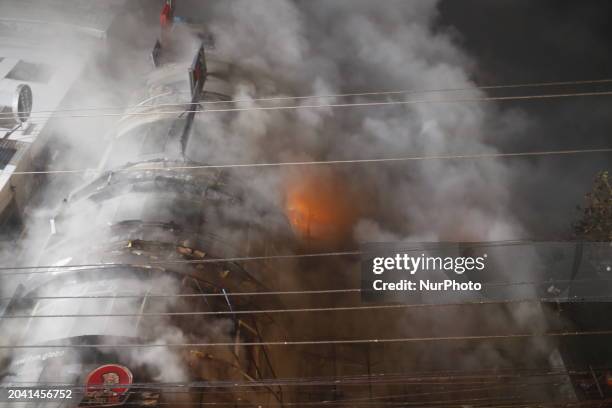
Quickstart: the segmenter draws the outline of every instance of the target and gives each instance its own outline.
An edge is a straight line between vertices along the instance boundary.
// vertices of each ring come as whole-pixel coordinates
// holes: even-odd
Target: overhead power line
[[[143,267],[157,265],[184,264],[193,264],[250,261],[291,259],[326,257],[347,256],[364,255],[370,252],[359,250],[347,250],[345,251],[337,251],[296,254],[295,253],[259,256],[251,256],[220,258],[192,259],[180,259],[157,261],[149,261],[145,263],[98,263],[78,264],[44,265],[0,266],[0,271],[5,270],[36,270],[47,269],[47,270],[31,273],[56,273],[60,270],[65,269],[69,269],[103,267]],[[497,240],[493,241],[473,242],[468,243],[472,247],[484,248],[513,246],[538,245],[543,243],[539,241],[521,240]],[[405,242],[403,247],[394,249],[406,252],[415,252],[452,246],[456,246],[459,243],[451,242],[431,242],[423,243]],[[567,244],[580,244],[580,241],[572,241]],[[91,269],[82,269],[85,271]]]
[[[82,114],[52,115],[42,116],[31,116],[29,117],[35,119],[62,118],[82,118],[115,117],[142,116],[173,115],[191,113],[203,114],[229,112],[262,111],[281,111],[311,109],[330,108],[369,107],[378,107],[396,105],[434,104],[447,103],[464,103],[523,100],[539,100],[578,97],[608,96],[612,95],[612,91],[597,91],[595,92],[582,92],[551,94],[523,95],[511,96],[483,97],[470,98],[438,99],[402,100],[370,102],[360,102],[317,104],[290,105],[274,106],[255,106],[196,110],[184,109],[161,111],[133,112]]]
[[[336,251],[322,253],[300,254],[273,255],[263,256],[253,256],[222,258],[212,258],[192,260],[184,259],[160,261],[150,261],[146,263],[97,263],[51,266],[22,266],[0,267],[0,271],[13,270],[33,270],[30,272],[12,272],[0,274],[1,276],[40,274],[56,274],[63,269],[71,269],[84,268],[77,270],[81,272],[94,271],[97,269],[109,269],[129,267],[152,267],[156,265],[192,264],[220,263],[271,260],[298,259],[324,257],[347,256],[354,256],[362,254],[362,251]]]
[[[140,267],[151,266],[160,264],[164,265],[171,264],[191,264],[271,260],[345,256],[349,256],[375,254],[377,251],[365,251],[355,250],[321,252],[298,254],[293,253],[261,256],[251,256],[220,258],[192,259],[179,259],[156,261],[149,261],[145,263],[97,263],[77,264],[43,265],[0,266],[0,270],[33,270],[48,269],[40,273],[56,273],[62,269],[70,269],[100,267]],[[468,244],[474,248],[488,248],[518,246],[536,246],[549,243],[541,241],[521,240],[494,240],[488,241],[460,243],[456,242],[406,242],[402,244],[402,247],[394,248],[394,251],[411,252],[416,252],[449,247],[455,247],[460,244]],[[568,244],[575,245],[584,244],[584,241],[563,241]]]
[[[590,374],[591,367],[571,368],[564,366],[548,366],[536,368],[505,368],[477,370],[461,369],[421,370],[411,370],[407,372],[382,372],[378,373],[328,376],[300,377],[271,377],[252,380],[167,381],[143,382],[135,382],[128,384],[115,384],[119,386],[150,387],[208,387],[221,388],[226,386],[230,387],[246,387],[288,385],[327,385],[352,383],[356,382],[401,379],[409,383],[419,384],[424,382],[431,383],[435,381],[456,381],[460,384],[475,380],[489,384],[495,384],[500,381],[513,381],[531,378],[543,378],[560,376]],[[11,386],[34,386],[38,385],[53,386],[79,386],[68,382],[54,381],[10,381],[10,385],[0,383],[0,388]],[[599,371],[611,369],[605,366],[592,368]]]
[[[526,380],[564,376],[591,374],[591,367],[577,370],[564,367],[550,367],[546,369],[525,369],[487,370],[480,375],[462,374],[471,371],[465,370],[412,371],[399,373],[387,372],[368,374],[344,375],[321,377],[281,377],[263,378],[246,381],[242,380],[177,381],[173,382],[136,382],[128,384],[115,384],[119,386],[128,386],[132,388],[142,388],[157,387],[169,390],[173,388],[252,388],[278,386],[305,386],[346,385],[369,383],[374,384],[386,384],[400,381],[406,385],[484,385],[478,389],[511,385],[524,385]],[[36,381],[12,381],[8,384],[0,384],[0,388],[12,387],[16,386],[25,387],[37,386],[82,388],[82,385],[64,382]],[[607,367],[599,367],[599,371],[610,369]]]
[[[362,290],[358,288],[351,288],[347,289],[306,290],[286,291],[270,291],[248,292],[203,293],[193,294],[146,294],[146,299],[165,298],[194,298],[217,297],[256,296],[274,296],[297,295],[335,294],[350,293],[358,293]],[[72,296],[28,296],[19,298],[23,300],[69,300],[92,299],[142,299],[145,295],[118,295],[94,295]],[[0,301],[5,301],[12,300],[12,297],[0,297]]]
[[[269,296],[304,295],[329,294],[358,293],[362,292],[362,288],[346,288],[341,289],[305,290],[244,292],[207,293],[171,294],[149,294],[129,295],[125,294],[99,295],[63,296],[25,296],[18,299],[23,300],[71,300],[102,299],[141,299],[145,296],[147,299],[166,298],[199,298],[214,297]],[[537,281],[528,281],[483,283],[482,285],[492,287],[499,286],[547,285],[558,283],[610,282],[612,278],[595,278],[591,279],[561,279]],[[555,298],[555,297],[546,298],[514,300],[510,302],[573,301],[577,301],[612,298],[612,294],[608,296],[579,296]],[[12,297],[0,297],[0,301],[9,301],[15,299]],[[473,304],[483,304],[479,302]]]
[[[183,381],[134,382],[129,384],[117,384],[117,386],[126,385],[148,387],[164,386],[168,387],[177,386],[201,386],[220,387],[224,385],[251,387],[255,385],[264,385],[268,386],[272,383],[276,385],[296,384],[331,384],[342,382],[383,379],[394,379],[399,378],[416,382],[439,380],[462,380],[483,379],[489,382],[505,380],[518,380],[535,377],[548,377],[553,376],[591,374],[591,370],[599,371],[612,369],[608,366],[593,366],[589,365],[573,367],[565,365],[557,366],[529,367],[518,367],[474,369],[465,368],[425,370],[421,369],[404,372],[381,372],[345,375],[300,377],[277,377],[259,378],[254,381],[248,380],[235,381],[231,380]],[[55,386],[66,385],[76,385],[70,383],[58,381],[10,381],[14,385],[26,386],[39,385]],[[7,384],[0,384],[0,388],[5,387]]]
[[[517,389],[542,386],[558,386],[568,383],[555,380],[533,382],[508,382],[503,384],[497,383],[475,387],[456,389],[447,389],[424,392],[415,392],[408,394],[395,394],[356,398],[315,401],[311,400],[303,402],[297,401],[282,404],[287,406],[318,405],[328,405],[335,406],[350,403],[357,405],[368,405],[375,404],[371,401],[377,401],[376,405],[395,406],[429,405],[448,402],[444,400],[437,401],[421,399],[415,402],[414,397],[436,396],[452,394],[499,390],[513,387]],[[303,385],[310,387],[341,386],[346,386],[366,384],[373,385],[386,385],[388,381],[379,381],[375,379],[371,381],[355,383],[356,382],[344,383],[340,378],[326,383],[319,382],[315,385],[308,383],[300,383],[263,385],[266,387],[288,385],[292,386]],[[150,386],[161,387],[164,394],[180,394],[198,392],[203,389],[219,386],[209,383],[203,386],[199,383],[187,383],[178,385],[173,390],[158,384]],[[389,384],[400,384],[406,386],[420,386],[424,385],[443,386],[451,386],[485,384],[481,382],[472,383],[451,383],[407,382],[399,380]],[[500,399],[488,397],[470,398],[462,398],[455,396],[452,401],[455,405],[460,401],[495,401],[511,399],[520,399],[520,396],[514,397],[507,397]],[[208,402],[201,405],[253,406],[253,404],[244,402]],[[65,388],[73,389],[77,393],[83,389],[83,385],[65,384]],[[116,384],[116,386],[125,386],[137,391],[141,386],[137,384]],[[399,398],[410,398],[412,401],[391,401]],[[240,390],[240,393],[254,393],[250,388],[246,390]],[[244,387],[256,387],[256,380],[249,384]],[[219,391],[207,391],[207,395],[219,394]],[[234,384],[229,386],[221,386],[225,388],[234,388],[241,385]],[[228,394],[235,391],[226,391],[222,393]],[[45,385],[39,384],[38,389]],[[201,403],[192,403],[199,406]],[[166,405],[172,403],[161,403]],[[7,388],[2,386],[0,388]]]
[[[310,401],[305,405],[339,405],[352,402],[356,405],[367,405],[369,401],[378,401],[380,405],[391,406],[395,404],[403,406],[404,402],[391,400],[420,397],[419,401],[438,402],[421,399],[426,396],[438,396],[450,394],[484,392],[506,388],[523,389],[527,387],[558,386],[567,383],[550,377],[587,374],[591,372],[585,369],[580,371],[567,369],[567,367],[549,367],[545,369],[505,370],[489,370],[481,375],[457,375],[457,370],[446,371],[448,375],[439,375],[445,371],[397,373],[385,373],[347,376],[319,377],[272,378],[238,382],[226,380],[222,381],[190,382],[166,382],[117,384],[118,387],[124,385],[134,389],[153,387],[163,389],[165,393],[189,393],[204,389],[229,389],[229,391],[207,391],[207,394],[232,393],[232,389],[241,388],[240,393],[261,393],[256,388],[276,386],[304,386],[309,387],[346,386],[401,384],[405,386],[419,386],[428,385],[445,387],[444,389],[424,392],[382,395],[338,400]],[[13,382],[0,387],[0,388],[12,386],[63,387],[79,390],[84,385],[55,382]],[[540,377],[546,381],[533,381]],[[460,400],[455,397],[452,401],[455,403]],[[462,387],[449,389],[446,387]],[[471,384],[474,387],[464,387]],[[299,401],[293,404],[300,405]]]
[[[252,168],[298,166],[329,165],[363,164],[366,163],[384,163],[418,161],[435,160],[456,160],[502,158],[525,157],[554,156],[559,156],[581,154],[604,153],[608,153],[612,152],[612,148],[596,148],[592,149],[582,149],[547,151],[541,151],[506,153],[491,153],[469,154],[417,156],[363,159],[330,160],[308,161],[279,162],[259,163],[233,164],[201,165],[169,166],[154,166],[121,168],[113,171],[115,173],[138,171],[163,171],[209,169],[238,168]],[[76,169],[72,170],[17,171],[10,173],[14,175],[59,174],[83,174],[88,173],[93,174],[106,172],[98,169]]]
[[[448,303],[388,304],[382,305],[350,306],[341,306],[310,308],[261,309],[245,310],[202,311],[180,312],[123,313],[76,314],[50,314],[42,315],[34,314],[6,315],[0,316],[0,319],[60,318],[77,318],[120,317],[137,317],[141,318],[152,317],[189,316],[203,316],[259,314],[276,314],[299,313],[328,312],[354,311],[375,310],[391,310],[417,308],[451,307],[462,306],[487,305],[496,305],[522,303],[537,303],[550,302],[596,300],[611,299],[612,295],[600,296],[582,296],[574,298],[567,297],[559,298],[541,298],[519,299],[496,301],[491,300],[485,301],[462,302]],[[140,298],[148,297],[143,294]]]
[[[489,335],[479,335],[424,337],[411,337],[368,339],[312,340],[263,341],[257,342],[241,342],[183,343],[122,343],[114,344],[108,343],[86,344],[38,344],[0,345],[0,349],[72,349],[109,348],[113,349],[126,348],[175,348],[198,347],[221,347],[250,346],[295,346],[349,344],[375,344],[398,343],[456,341],[508,340],[513,339],[522,339],[538,337],[561,337],[594,336],[612,335],[612,330],[599,330],[595,331],[574,331],[531,333],[513,333]]]
[[[48,314],[44,315],[32,314],[6,315],[0,316],[0,320],[5,319],[53,318],[77,318],[120,317],[159,317],[182,316],[204,316],[260,314],[279,314],[298,313],[331,312],[377,310],[390,310],[418,308],[453,307],[460,306],[493,305],[528,303],[559,302],[612,299],[612,294],[608,295],[590,296],[552,298],[530,298],[503,300],[488,300],[465,302],[443,303],[416,303],[355,306],[345,306],[297,308],[273,309],[233,310],[211,311],[171,312],[115,313],[75,314]],[[140,298],[149,297],[142,294]]]
[[[349,97],[361,97],[418,94],[474,91],[518,88],[581,85],[604,84],[612,83],[612,78],[606,79],[584,80],[540,82],[493,85],[485,85],[481,86],[429,89],[409,89],[378,91],[327,94],[288,96],[273,96],[235,99],[219,101],[208,101],[177,103],[157,104],[141,104],[122,106],[92,107],[80,108],[69,108],[50,110],[38,110],[27,112],[15,112],[18,113],[28,113],[32,114],[39,113],[73,112],[113,110],[126,110],[140,108],[163,107],[182,107],[194,105],[202,105],[206,106],[211,105],[248,102],[267,102],[291,100],[316,99],[344,98]],[[165,93],[163,94],[155,95],[148,99],[156,99],[165,96],[171,95],[171,93]],[[11,116],[16,113],[0,113],[0,118],[4,115]]]

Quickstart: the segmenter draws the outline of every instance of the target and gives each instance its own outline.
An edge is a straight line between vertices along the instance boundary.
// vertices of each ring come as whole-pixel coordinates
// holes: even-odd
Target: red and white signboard
[[[87,377],[85,382],[86,388],[86,398],[108,406],[121,404],[125,401],[124,397],[129,389],[129,385],[132,384],[133,378],[131,371],[126,367],[115,364],[108,364],[99,367],[90,372]]]

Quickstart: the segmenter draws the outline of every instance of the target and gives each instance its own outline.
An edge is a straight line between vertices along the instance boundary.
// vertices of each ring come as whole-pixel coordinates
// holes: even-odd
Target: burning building
[[[217,60],[201,46],[185,59],[176,44],[199,33],[172,32],[172,2],[165,3],[161,16],[162,34],[151,55],[154,68],[112,131],[112,140],[98,165],[100,172],[64,200],[58,213],[50,220],[51,228],[40,263],[51,267],[38,270],[46,273],[25,275],[4,314],[31,314],[31,319],[6,323],[12,342],[68,347],[28,350],[10,355],[3,376],[10,382],[85,384],[84,394],[75,388],[73,403],[90,406],[126,404],[150,406],[160,403],[187,404],[205,401],[240,401],[249,406],[277,406],[283,401],[279,387],[268,386],[263,393],[238,395],[216,391],[213,386],[192,389],[181,385],[195,380],[212,384],[217,379],[239,383],[275,377],[264,342],[267,334],[278,330],[269,316],[239,312],[276,306],[275,298],[258,299],[256,306],[251,297],[234,295],[269,290],[269,262],[245,265],[237,258],[283,253],[291,233],[284,215],[271,213],[256,192],[228,170],[200,169],[186,173],[183,168],[200,164],[189,160],[186,152],[195,111],[209,102],[231,100],[231,67]],[[169,343],[194,343],[192,347],[141,352],[138,343],[162,345]],[[21,95],[30,88],[23,84],[16,109],[22,113],[30,95]],[[162,392],[158,382],[179,383]],[[209,343],[227,343],[225,347],[194,346]],[[35,317],[41,315],[55,315],[52,321]],[[244,219],[243,213],[256,214],[256,218]],[[117,344],[132,345],[136,348],[123,348]]]
[[[394,24],[407,30],[396,37],[416,49],[404,55],[400,47],[372,47],[381,39],[368,19],[343,21],[344,9],[331,6],[323,14],[314,6],[309,12],[337,32],[343,47],[315,29],[307,35],[319,40],[312,50],[288,26],[298,20],[291,5],[308,2],[275,2],[277,13],[256,13],[250,0],[238,7],[224,6],[204,24],[191,22],[194,2],[180,14],[174,1],[134,2],[138,18],[153,20],[155,41],[147,42],[145,53],[103,52],[104,76],[131,71],[130,83],[108,109],[101,109],[103,89],[83,97],[71,81],[101,63],[75,55],[65,65],[35,62],[38,70],[21,69],[10,103],[0,117],[12,121],[4,132],[2,206],[40,220],[41,226],[21,233],[20,267],[3,269],[2,347],[0,374],[3,385],[61,386],[73,391],[75,397],[56,406],[197,406],[402,405],[497,404],[576,400],[566,352],[544,337],[532,336],[500,338],[499,333],[545,333],[550,312],[536,302],[525,304],[442,305],[429,308],[369,308],[361,303],[356,257],[332,251],[329,257],[300,256],[300,251],[322,252],[350,248],[363,238],[382,240],[449,240],[492,239],[521,229],[506,219],[504,183],[508,169],[497,163],[423,163],[410,168],[293,169],[275,176],[277,197],[266,188],[265,174],[250,173],[234,163],[318,160],[388,155],[408,146],[411,151],[437,152],[445,148],[491,149],[480,138],[488,109],[459,106],[440,113],[428,104],[385,113],[362,110],[331,114],[331,109],[274,111],[285,94],[314,92],[331,104],[342,89],[363,89],[404,82],[438,89],[438,81],[473,88],[456,64],[453,48],[415,22]],[[126,30],[121,41],[130,41],[130,14],[118,18],[124,3],[100,10],[85,0],[68,7],[69,25],[58,1],[48,2],[56,19],[38,21],[36,36],[48,35],[60,26],[88,36],[86,48],[112,47],[114,31]],[[60,175],[75,175],[77,187],[55,189],[53,170],[63,171],[74,156],[59,143],[65,129],[96,135],[80,142],[92,159]],[[34,212],[26,204],[31,191],[46,184],[45,195],[62,195],[53,211]],[[596,368],[580,376],[589,394],[604,388],[605,372]],[[359,9],[378,16],[371,21],[394,21],[401,13],[354,0]],[[0,54],[0,73],[34,63],[13,50],[10,58]],[[355,76],[346,72],[348,54],[358,54],[367,62]],[[96,110],[78,109],[61,103],[70,99],[98,102]],[[217,24],[233,29],[238,37],[214,37],[208,28]],[[318,105],[307,98],[289,98],[291,108]],[[338,57],[337,66],[313,56],[304,49]],[[16,18],[0,19],[3,28],[22,27]],[[71,85],[58,92],[54,80],[58,75]],[[430,9],[421,5],[407,13],[410,18]],[[288,19],[273,19],[263,34],[259,30],[271,15]],[[232,26],[224,12],[243,17]],[[46,179],[28,171],[51,170]],[[341,48],[356,41],[360,52]],[[253,96],[271,94],[267,104]],[[327,89],[332,77],[339,90]],[[40,115],[46,108],[58,115]],[[0,10],[17,13],[15,6]]]

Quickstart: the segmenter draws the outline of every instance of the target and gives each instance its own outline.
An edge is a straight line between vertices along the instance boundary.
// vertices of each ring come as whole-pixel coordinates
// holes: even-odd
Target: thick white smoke
[[[42,21],[59,23],[56,36],[36,36],[36,32],[30,33],[41,47],[23,55],[25,59],[47,63],[53,71],[49,87],[35,88],[32,122],[44,129],[28,152],[34,159],[34,170],[50,170],[94,168],[104,161],[103,154],[114,136],[116,122],[135,92],[142,88],[142,73],[151,69],[149,57],[150,47],[159,30],[121,4],[121,0],[112,1],[101,7],[124,24],[112,26],[119,32],[109,31],[106,38],[91,38],[73,30],[72,8],[38,5],[27,7]],[[152,293],[179,293],[180,287],[179,278],[167,276],[136,277],[126,270],[129,277],[121,276],[121,269],[112,270],[105,281],[98,278],[107,270],[71,272],[65,265],[105,263],[103,251],[95,252],[113,241],[105,223],[95,225],[95,221],[113,221],[109,214],[101,214],[93,203],[74,206],[66,218],[50,224],[68,205],[63,201],[70,193],[92,181],[97,174],[87,172],[65,177],[49,176],[39,178],[23,216],[24,230],[17,243],[3,243],[0,262],[5,267],[20,265],[51,265],[59,268],[39,269],[33,275],[7,270],[0,278],[0,294],[6,298],[13,296],[20,283],[25,289],[21,296],[33,293],[37,296],[104,296],[110,294],[136,296],[132,299],[50,299],[31,302],[28,308],[10,310],[11,314],[33,313],[42,315],[140,313],[143,306],[142,299]],[[161,344],[187,341],[181,330],[171,325],[168,318],[107,317],[6,319],[2,322],[1,345],[29,344],[34,345],[85,335],[102,334],[125,339],[138,338]],[[70,381],[87,374],[81,366],[74,372],[77,363],[91,364],[90,353],[75,354],[73,349],[1,350],[1,382],[24,381]],[[174,351],[161,348],[150,352],[120,350],[125,361],[145,365],[151,370],[153,381],[180,381],[188,378],[184,363]],[[176,298],[147,299],[147,311],[164,313],[176,307]],[[41,118],[59,107],[44,105],[52,93],[65,94],[55,118],[48,120],[43,127]],[[86,5],[74,14],[90,12],[102,20],[103,12],[90,5]],[[58,235],[71,244],[59,249],[52,244]],[[73,116],[80,108],[85,115],[81,118]],[[27,183],[14,179],[18,189]],[[56,366],[64,358],[65,367]]]
[[[428,0],[371,2],[366,0],[300,1],[278,0],[226,0],[217,2],[192,4],[189,16],[205,18],[216,39],[216,50],[208,58],[230,62],[245,71],[231,96],[242,101],[238,107],[328,104],[403,99],[436,99],[444,96],[436,93],[375,97],[331,97],[267,102],[252,100],[264,96],[303,95],[324,95],[373,91],[419,90],[474,87],[469,75],[475,63],[456,46],[451,33],[436,30],[437,2]],[[307,108],[289,111],[253,110],[229,114],[198,113],[188,151],[191,159],[214,164],[272,162],[303,160],[343,160],[406,156],[495,153],[490,134],[519,125],[506,113],[491,105],[479,103],[423,103],[381,107],[339,108]],[[326,169],[348,186],[357,216],[351,226],[350,244],[366,241],[485,241],[521,237],[524,231],[509,206],[512,169],[502,160],[483,159],[479,160],[437,160],[401,163],[365,164],[338,166]],[[498,328],[505,323],[540,327],[542,323],[533,317],[533,310],[516,309],[514,318],[501,319],[495,310],[483,321],[481,312],[463,316],[402,313],[393,322],[402,333],[412,330],[441,335],[451,322],[458,333],[480,325]],[[318,171],[304,167],[287,171],[238,171],[277,206],[283,206],[285,178],[298,181]],[[159,380],[178,380],[186,374],[175,354],[136,351],[129,358],[162,367]],[[378,327],[363,328],[363,320],[345,319],[340,323],[328,316],[319,335],[332,337],[334,328],[345,327],[347,334],[365,338]],[[267,224],[252,213],[228,213],[211,222],[212,227],[221,229],[228,219]],[[191,339],[173,327],[158,328],[157,340],[171,343]],[[471,361],[502,359],[495,348],[486,345],[472,350]],[[72,134],[73,157],[83,150],[90,159],[95,149]],[[481,91],[453,92],[450,97],[480,97]],[[304,328],[317,327],[308,318],[295,322]],[[245,238],[236,230],[226,232],[237,241]],[[355,276],[344,281],[343,287],[354,286]],[[429,363],[414,350],[415,362]],[[112,93],[99,101],[118,100]],[[133,54],[146,58],[143,48]],[[86,105],[105,105],[90,99]],[[83,224],[69,226],[78,231]],[[227,334],[225,329],[215,339]],[[299,338],[300,330],[292,332]]]
[[[438,5],[431,1],[390,1],[380,5],[368,1],[298,2],[274,0],[220,2],[204,10],[217,40],[217,55],[254,73],[254,78],[237,89],[235,97],[241,99],[271,95],[323,95],[384,90],[419,90],[474,87],[469,78],[473,62],[455,45],[451,34],[433,29]],[[350,159],[457,154],[495,153],[497,149],[489,143],[490,133],[512,125],[497,108],[481,103],[421,103],[408,105],[360,108],[320,108],[291,111],[248,111],[238,113],[228,126],[219,131],[212,114],[200,116],[206,161],[220,163]],[[345,178],[363,198],[354,204],[360,208],[362,219],[354,226],[357,241],[373,241],[390,238],[416,240],[491,240],[515,238],[524,232],[508,207],[510,170],[502,160],[483,159],[466,161],[440,160],[406,164],[355,165],[338,168],[337,172],[351,175]],[[244,102],[242,106],[310,105],[402,99],[430,99],[484,96],[478,91],[444,94],[396,95],[392,97],[328,98]]]
[[[470,75],[476,64],[456,45],[452,33],[436,28],[437,1],[333,1],[237,0],[200,8],[200,16],[207,19],[216,39],[215,57],[237,64],[253,75],[237,87],[234,97],[241,100],[283,95],[328,95],[359,92],[474,88]],[[222,125],[213,113],[198,115],[197,138],[191,145],[194,156],[210,163],[247,163],[313,160],[344,160],[407,156],[424,156],[496,153],[495,134],[507,134],[524,126],[525,117],[514,111],[507,112],[490,103],[420,103],[380,107],[298,109],[294,111],[255,110],[238,112]],[[260,172],[250,180],[281,204],[286,176],[297,183],[313,174],[327,176],[330,172],[354,192],[349,201],[359,214],[352,231],[353,245],[357,242],[390,241],[483,241],[523,238],[526,231],[510,208],[513,173],[512,163],[497,159],[439,160],[385,164],[363,164],[329,167],[324,170],[303,167]],[[356,320],[344,315],[301,319],[290,329],[307,337],[315,325],[330,337],[341,333],[356,337],[376,336],[393,326],[400,334],[442,336],[449,333],[500,332],[509,329],[543,331],[545,326],[537,307],[529,305],[515,308],[451,309],[436,312],[403,312],[384,321],[361,313]],[[490,364],[497,367],[509,366],[522,357],[491,343],[450,346],[433,355],[429,346],[415,346],[405,357],[413,368],[446,365],[459,355],[463,356],[454,363],[469,368]],[[479,90],[458,92],[346,98],[334,97],[288,100],[242,102],[242,106],[265,106],[310,105],[407,99],[477,98],[485,95]],[[297,287],[305,287],[345,279],[341,287],[359,285],[350,265],[337,260],[324,270],[307,271]],[[530,348],[534,356],[542,350],[544,341],[534,340]],[[508,274],[529,268],[509,268]]]

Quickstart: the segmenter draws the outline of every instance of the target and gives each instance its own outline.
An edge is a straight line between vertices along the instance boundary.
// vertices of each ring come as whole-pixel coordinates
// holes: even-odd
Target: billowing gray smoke
[[[377,4],[367,1],[264,1],[219,2],[203,10],[217,39],[218,53],[227,59],[257,74],[253,82],[238,88],[237,98],[285,95],[327,95],[384,90],[419,90],[472,87],[468,72],[474,63],[455,46],[450,35],[432,29],[437,13],[437,3],[393,1]],[[248,111],[239,113],[228,128],[215,132],[210,125],[200,137],[208,154],[207,161],[221,163],[266,162],[305,160],[342,160],[431,155],[491,153],[497,150],[485,141],[491,132],[503,131],[497,123],[516,125],[495,107],[476,103],[425,103],[412,105],[354,108],[306,108],[295,111]],[[425,240],[483,240],[515,238],[524,232],[508,207],[510,169],[501,161],[485,159],[466,161],[439,160],[407,164],[366,164],[348,165],[334,169],[357,193],[361,219],[355,226],[355,238],[359,241],[394,239]],[[245,102],[243,106],[310,105],[391,100],[391,96],[338,98],[331,97],[293,100]],[[451,94],[452,98],[483,96],[478,90]],[[407,95],[413,99],[435,99],[449,95],[433,94]],[[393,99],[405,99],[406,95],[394,95]],[[215,122],[202,114],[200,120]],[[311,167],[296,172],[312,172]]]
[[[66,94],[60,110],[54,113],[56,117],[46,121],[43,131],[28,153],[35,157],[34,168],[51,170],[92,168],[103,162],[103,153],[115,135],[113,125],[126,107],[126,102],[142,84],[142,73],[151,68],[148,56],[151,38],[158,34],[158,27],[149,27],[136,15],[124,10],[120,17],[124,24],[108,35],[109,39],[96,39],[73,31],[74,23],[69,17],[82,18],[89,11],[102,21],[104,12],[119,15],[123,9],[122,0],[107,2],[100,10],[90,5],[66,9],[44,4],[32,4],[23,10],[25,15],[29,10],[44,22],[65,21],[65,27],[60,24],[52,36],[47,37],[29,28],[22,34],[32,36],[41,49],[29,55],[24,50],[24,58],[47,63],[53,68],[52,86],[44,88],[35,96],[33,121],[40,129],[47,115],[56,106],[47,106],[44,102],[55,99],[43,92]],[[92,218],[85,215],[95,206],[76,207],[81,216],[69,215],[58,232],[54,220],[66,206],[65,199],[76,189],[92,181],[96,175],[94,171],[66,177],[50,176],[40,180],[24,215],[25,230],[16,244],[3,241],[1,262],[3,266],[26,265],[51,265],[59,268],[41,268],[32,276],[10,270],[0,276],[0,294],[6,299],[14,295],[59,296],[94,296],[89,299],[44,299],[7,312],[13,314],[29,313],[48,315],[139,313],[143,305],[137,296],[166,291],[170,294],[179,292],[180,281],[168,276],[124,277],[131,272],[115,268],[101,284],[100,271],[84,270],[74,273],[66,265],[104,262],[102,254],[91,249],[99,245],[105,246],[113,239],[104,226],[93,229]],[[149,319],[107,317],[82,318],[66,317],[3,320],[0,344],[39,344],[94,334],[111,334],[126,338],[146,338],[155,343],[178,343],[186,341],[183,333],[165,318]],[[39,349],[2,351],[0,358],[2,369],[0,376],[3,382],[20,381],[73,381],[84,375],[80,354],[70,349]],[[161,381],[180,381],[187,378],[185,366],[177,354],[163,350],[154,356],[147,352],[125,349],[121,351],[124,361],[153,367],[152,378]],[[169,298],[148,306],[155,312],[165,312],[174,306],[174,299]],[[94,299],[109,293],[122,293],[136,298],[119,300]],[[56,232],[73,247],[58,249]],[[22,176],[14,182],[19,190],[32,178]],[[75,112],[87,112],[82,119],[73,116]],[[58,358],[63,360],[64,367],[56,368]],[[24,292],[15,292],[19,285],[23,285]]]
[[[252,72],[253,78],[238,86],[236,98],[245,101],[239,106],[311,105],[403,99],[475,98],[485,95],[477,90],[444,94],[432,93],[369,97],[333,97],[267,101],[247,99],[283,95],[334,95],[355,92],[473,88],[470,73],[476,64],[455,45],[452,34],[433,28],[438,14],[436,1],[320,1],[246,0],[214,3],[212,7],[200,8],[216,37],[218,55]],[[525,126],[525,116],[514,111],[506,112],[491,103],[420,103],[385,107],[305,108],[293,111],[255,110],[240,112],[227,124],[222,126],[213,113],[198,115],[199,130],[191,145],[194,156],[211,163],[240,163],[343,160],[409,156],[496,153],[492,135],[509,135]],[[510,162],[493,159],[472,160],[437,160],[403,163],[361,164],[326,167],[316,166],[259,172],[252,178],[282,206],[284,186],[331,176],[345,184],[350,197],[335,196],[336,201],[349,201],[358,214],[352,226],[352,243],[368,241],[481,241],[525,238],[525,229],[510,208],[510,184],[514,177]],[[405,313],[392,318],[401,334],[443,335],[448,333],[499,332],[509,327],[542,332],[544,325],[533,305],[504,309],[496,308]],[[502,353],[495,344],[484,343],[469,347],[470,353],[461,354],[461,346],[436,349],[435,355],[415,346],[405,357],[414,368],[452,362],[469,367],[484,365],[504,366],[523,356]],[[302,318],[296,326],[337,328],[328,337],[349,333],[355,337],[374,336],[388,329],[387,322],[361,315],[356,321],[345,316],[315,317],[309,326]],[[343,275],[342,270],[355,270],[339,260],[324,271],[310,271],[316,278],[302,277],[299,286],[307,288],[306,280],[320,289],[323,277],[333,274],[344,276],[342,287],[359,285],[353,272]],[[534,339],[529,348],[535,354],[542,350],[543,342]],[[372,322],[365,329],[363,321]],[[306,338],[311,330],[303,329]]]
[[[449,96],[433,93],[348,98],[315,96],[374,91],[421,90],[474,87],[469,74],[476,63],[462,52],[449,33],[433,28],[437,15],[437,2],[426,0],[372,2],[368,0],[243,0],[183,3],[179,0],[177,13],[204,19],[216,38],[216,48],[209,57],[232,63],[245,72],[233,93],[238,107],[305,106],[296,110],[247,110],[230,114],[210,112],[198,113],[187,151],[190,159],[211,164],[228,164],[367,159],[388,157],[496,153],[489,135],[510,133],[522,125],[523,117],[484,103],[421,103],[375,107],[307,108],[311,105],[389,100],[408,98],[433,100]],[[511,210],[509,185],[513,175],[508,163],[494,159],[470,160],[434,160],[388,163],[353,164],[258,170],[238,169],[236,173],[248,180],[277,207],[286,207],[287,187],[313,178],[315,186],[329,176],[342,185],[346,196],[336,197],[343,212],[350,202],[349,232],[337,246],[350,246],[363,241],[482,241],[523,237],[526,231]],[[480,313],[397,314],[387,327],[397,325],[401,334],[425,333],[432,336],[447,332],[449,326],[459,333],[486,326],[494,332],[508,324],[543,329],[530,307],[519,307],[507,315],[494,310],[484,316]],[[322,339],[337,335],[332,328],[343,327],[350,336],[366,337],[385,328],[375,325],[363,328],[363,321],[325,316],[315,323],[309,317],[285,326],[320,327]],[[183,373],[174,354],[142,353],[130,356],[144,363],[166,365],[167,380],[179,380]],[[482,344],[467,354],[468,363],[503,360],[494,346]],[[436,359],[447,359],[455,350],[426,357],[416,348],[411,351],[415,368]],[[182,342],[187,336],[170,326],[158,334],[159,341]],[[79,137],[67,141],[76,152],[94,150]],[[147,57],[139,42],[126,51],[126,62],[133,56]],[[341,273],[333,280],[344,279],[342,287],[355,286],[358,276]],[[313,94],[313,98],[262,101],[257,98]],[[221,229],[226,216],[245,219],[255,218],[254,214],[221,214],[217,221]],[[481,97],[482,91],[452,92],[452,97]],[[308,276],[297,279],[296,288],[307,288]],[[338,271],[349,267],[341,261],[333,261]],[[229,231],[237,241],[244,238],[239,231]]]

